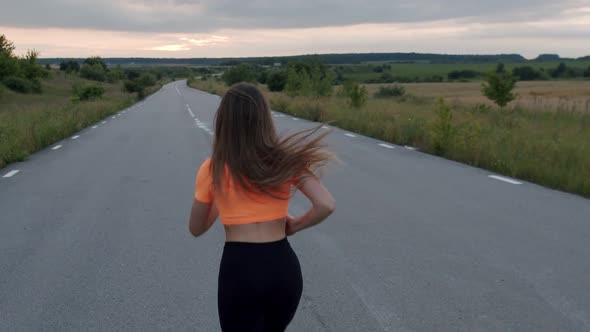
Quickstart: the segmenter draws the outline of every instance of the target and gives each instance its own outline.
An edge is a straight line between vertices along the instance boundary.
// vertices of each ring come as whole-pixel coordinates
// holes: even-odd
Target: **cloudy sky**
[[[15,43],[20,54],[30,48],[40,50],[43,57],[83,57],[93,55],[131,57],[228,57],[286,55],[317,53],[404,52],[427,52],[459,54],[519,53],[531,59],[541,53],[557,53],[563,56],[576,57],[590,54],[590,0],[383,0],[242,0],[236,1],[220,0],[0,0],[0,34],[4,34]]]

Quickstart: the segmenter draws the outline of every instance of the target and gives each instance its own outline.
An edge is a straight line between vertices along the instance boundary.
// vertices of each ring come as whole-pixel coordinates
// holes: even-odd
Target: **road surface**
[[[290,239],[301,260],[305,283],[301,305],[289,331],[590,331],[590,200],[512,179],[490,177],[492,173],[337,129],[327,140],[342,162],[327,168],[322,178],[337,200],[337,210],[329,220]],[[148,99],[81,132],[0,171],[0,331],[140,331],[218,331],[216,296],[218,266],[223,246],[223,231],[219,222],[203,238],[191,238],[187,226],[196,170],[210,152],[214,114],[220,97],[191,89],[182,81],[169,84]],[[274,118],[282,133],[310,127],[316,124],[274,112]],[[308,205],[298,196],[291,202],[291,213],[301,213]]]

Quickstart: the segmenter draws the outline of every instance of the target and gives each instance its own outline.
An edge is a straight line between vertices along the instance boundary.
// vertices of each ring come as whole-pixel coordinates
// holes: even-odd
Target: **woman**
[[[269,107],[263,95],[254,85],[241,83],[231,87],[222,99],[216,115],[215,134],[212,156],[202,164],[197,174],[195,197],[190,216],[189,229],[194,236],[200,236],[208,230],[219,215],[224,226],[226,237],[218,279],[218,310],[222,331],[284,331],[294,316],[301,296],[302,288],[302,277],[298,258],[291,248],[286,237],[317,224],[325,219],[334,211],[335,203],[332,196],[321,183],[314,171],[331,159],[331,154],[323,151],[321,141],[328,133],[314,136],[320,127],[300,132],[283,139],[277,137]],[[311,209],[301,216],[294,218],[288,214],[288,201],[295,187],[299,190],[313,203]]]

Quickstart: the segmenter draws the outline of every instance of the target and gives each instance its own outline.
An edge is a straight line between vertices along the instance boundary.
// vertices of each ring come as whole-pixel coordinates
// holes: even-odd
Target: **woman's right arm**
[[[302,230],[313,226],[325,220],[335,209],[335,201],[332,195],[322,184],[316,176],[306,176],[301,179],[297,185],[297,188],[311,201],[312,206],[308,212],[301,216],[296,218],[288,217],[287,222],[286,231],[287,235],[291,235]]]

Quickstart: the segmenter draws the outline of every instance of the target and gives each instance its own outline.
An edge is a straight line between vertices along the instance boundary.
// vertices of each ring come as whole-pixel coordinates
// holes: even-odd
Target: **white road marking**
[[[106,124],[107,122],[108,121],[103,121],[102,124]]]
[[[283,114],[279,114],[279,117],[285,117],[285,115]]]
[[[416,148],[409,146],[408,147],[407,145],[403,147],[409,150],[416,150]]]
[[[513,184],[519,185],[522,184],[521,182],[513,180],[509,178],[504,177],[495,175],[489,175],[488,177],[498,180]]]
[[[349,133],[344,134],[349,137],[353,137],[353,138],[357,136],[354,135]]]
[[[292,118],[293,120],[297,121],[300,119],[293,117]]]
[[[9,178],[18,173],[20,171],[18,170],[14,170],[12,171],[11,171],[7,173],[2,177],[4,178]]]
[[[93,126],[92,129],[95,129],[99,126]]]
[[[323,129],[329,129],[329,127],[327,126],[322,126]]]
[[[79,135],[74,135],[76,136],[71,137],[71,139],[76,139],[80,137]]]
[[[56,145],[58,146],[54,146],[52,149],[52,150],[56,150],[62,147],[62,145]]]
[[[386,144],[382,143],[378,145],[389,149],[393,149],[396,147]]]
[[[191,116],[191,117],[195,117],[195,116],[190,108],[187,109],[189,113]]]
[[[112,119],[116,119],[116,117],[114,116],[112,116]]]

